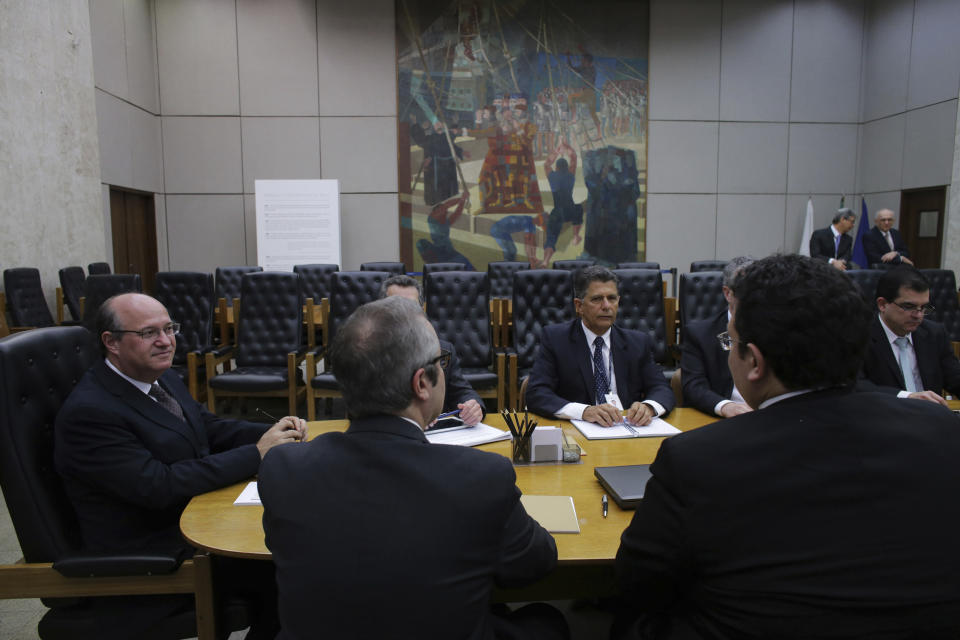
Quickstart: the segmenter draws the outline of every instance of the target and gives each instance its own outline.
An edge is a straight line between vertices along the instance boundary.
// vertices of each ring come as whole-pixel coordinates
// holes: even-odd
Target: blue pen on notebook
[[[438,420],[450,417],[457,416],[460,414],[460,409],[456,409],[458,410],[455,410],[440,414],[437,418],[437,420]]]

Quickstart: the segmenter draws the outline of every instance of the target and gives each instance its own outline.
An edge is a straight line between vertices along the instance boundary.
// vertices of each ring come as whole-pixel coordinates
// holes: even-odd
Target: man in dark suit
[[[468,380],[463,376],[455,348],[452,343],[440,339],[441,349],[450,353],[449,364],[445,367],[446,391],[444,399],[443,413],[459,410],[457,417],[467,425],[475,425],[481,422],[485,414],[485,405]],[[382,282],[380,292],[380,298],[397,295],[413,300],[423,307],[424,302],[421,284],[415,279],[406,275],[393,275]],[[428,428],[444,426],[444,420],[428,425]]]
[[[692,322],[685,327],[681,350],[680,369],[684,404],[708,414],[724,417],[730,417],[752,410],[735,387],[727,362],[727,355],[715,336],[725,331],[730,315],[729,310],[723,310],[710,319]],[[738,273],[746,266],[753,262],[754,258],[747,256],[741,256],[732,259],[724,268],[722,286],[723,294],[729,306],[732,296],[732,289]]]
[[[605,267],[591,266],[578,271],[575,276],[575,307],[579,318],[567,323],[543,327],[538,350],[527,388],[526,403],[531,412],[567,419],[580,419],[608,426],[620,421],[622,408],[626,408],[625,418],[634,425],[647,425],[654,418],[673,410],[675,399],[660,367],[653,361],[651,340],[646,334],[614,326],[619,300],[617,275]]]
[[[950,411],[932,404],[851,391],[865,348],[870,312],[850,280],[822,263],[796,255],[765,257],[744,269],[736,283],[728,334],[723,336],[734,381],[753,411],[666,439],[657,453],[643,500],[621,540],[615,566],[628,606],[637,617],[617,630],[636,638],[954,638],[960,630],[960,545],[960,511],[949,508],[960,489],[956,461],[960,455],[960,424]]]
[[[105,359],[92,367],[79,382],[58,413],[54,431],[54,461],[78,518],[84,550],[93,551],[156,553],[185,557],[193,551],[179,533],[180,513],[193,496],[226,486],[256,475],[263,454],[276,445],[301,439],[306,433],[305,421],[287,416],[272,426],[218,418],[193,399],[175,372],[170,371],[179,325],[171,320],[165,307],[152,297],[133,293],[116,296],[103,303],[96,317],[96,327]]]
[[[913,265],[909,257],[909,251],[898,231],[893,228],[894,212],[889,209],[880,209],[875,216],[875,226],[864,236],[863,244],[869,268],[885,268],[902,264]]]
[[[839,270],[845,270],[852,265],[851,260],[853,241],[847,233],[853,228],[856,218],[854,212],[847,208],[840,208],[833,219],[831,226],[813,232],[809,242],[809,253],[812,258],[823,260]]]
[[[924,317],[934,309],[929,303],[931,286],[921,272],[908,265],[889,269],[880,279],[877,286],[877,306],[879,311],[870,324],[870,340],[858,388],[885,392],[904,397],[921,399],[947,405],[940,393],[945,389],[960,395],[960,363],[954,354],[943,326]]]
[[[283,640],[322,637],[339,638],[563,638],[568,634],[561,614],[547,605],[532,605],[507,615],[493,614],[488,601],[494,585],[519,586],[541,578],[556,566],[556,547],[553,538],[525,512],[509,458],[465,447],[429,444],[422,430],[439,414],[443,404],[445,380],[443,361],[447,358],[430,323],[416,303],[396,295],[359,307],[337,332],[330,353],[332,369],[341,387],[350,420],[348,430],[321,435],[305,446],[275,448],[265,458],[259,473],[259,491],[264,507],[263,529],[276,566]]]

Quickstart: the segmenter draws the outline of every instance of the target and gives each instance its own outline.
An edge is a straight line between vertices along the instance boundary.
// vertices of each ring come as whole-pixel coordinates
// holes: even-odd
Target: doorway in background
[[[941,265],[942,234],[945,215],[946,186],[931,188],[904,190],[901,194],[899,230],[911,253],[912,260],[917,268],[939,269]]]
[[[155,207],[153,194],[126,190],[110,187],[110,209],[115,273],[140,273],[143,292],[152,293],[154,288],[154,281],[158,268]]]

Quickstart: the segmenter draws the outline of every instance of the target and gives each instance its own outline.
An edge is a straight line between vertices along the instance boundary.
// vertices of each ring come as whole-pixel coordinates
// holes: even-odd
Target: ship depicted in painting
[[[470,268],[483,268],[491,260],[523,260],[538,269],[560,258],[587,258],[607,264],[637,260],[644,251],[642,230],[645,194],[647,91],[647,6],[645,2],[556,2],[548,0],[464,0],[457,2],[397,0],[399,105],[401,170],[401,220],[414,267],[427,262],[459,262]]]

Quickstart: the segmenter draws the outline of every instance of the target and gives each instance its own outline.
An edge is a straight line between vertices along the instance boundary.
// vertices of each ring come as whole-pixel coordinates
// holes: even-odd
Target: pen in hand
[[[608,498],[606,494],[603,494],[601,500],[602,510],[602,514],[605,519],[608,514]]]
[[[458,416],[460,413],[460,409],[455,410],[444,413],[439,414],[435,420],[438,420],[454,416]]]
[[[279,419],[267,412],[258,407],[255,410],[259,413],[268,418],[274,421],[274,423],[279,423],[281,419]],[[298,441],[304,441],[305,439],[304,435],[302,434],[298,437]]]

